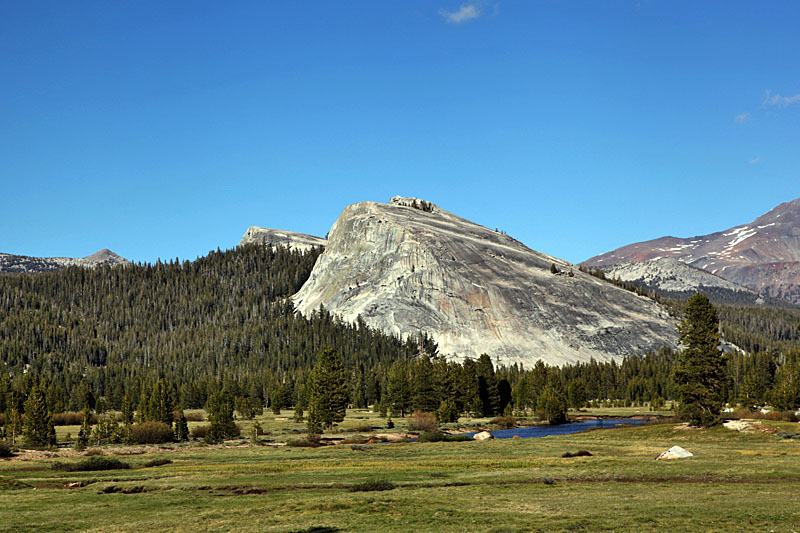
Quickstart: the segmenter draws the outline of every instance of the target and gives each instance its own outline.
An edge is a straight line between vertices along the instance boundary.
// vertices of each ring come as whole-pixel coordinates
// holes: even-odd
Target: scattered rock
[[[693,455],[692,453],[679,446],[673,446],[656,457],[655,460],[664,460],[679,459],[683,458],[692,457]]]
[[[723,423],[723,426],[728,429],[739,431],[744,431],[752,428],[752,423],[748,421],[744,420],[730,420]]]
[[[473,437],[473,439],[479,441],[490,440],[495,438],[490,432],[486,431],[481,431],[483,432],[476,433]]]

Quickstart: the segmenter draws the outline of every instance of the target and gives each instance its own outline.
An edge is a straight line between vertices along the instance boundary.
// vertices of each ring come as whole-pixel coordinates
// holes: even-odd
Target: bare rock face
[[[769,212],[750,223],[708,235],[689,238],[664,237],[650,241],[632,244],[589,259],[584,264],[603,269],[610,265],[666,258],[673,258],[711,273],[770,297],[781,298],[800,305],[800,198],[778,206]]]
[[[515,239],[461,218],[430,203],[413,198],[395,197],[387,204],[364,202],[346,207],[330,231],[326,250],[318,259],[308,281],[293,298],[298,310],[307,315],[321,306],[351,322],[360,315],[368,325],[405,337],[425,332],[437,341],[440,353],[455,358],[476,357],[485,352],[503,364],[517,362],[529,365],[540,359],[552,365],[578,361],[620,359],[626,355],[678,344],[675,323],[663,308],[653,302],[579,271],[566,262],[532,250]],[[550,272],[553,264],[559,272]]]
[[[279,245],[288,246],[303,251],[309,250],[314,247],[325,247],[327,241],[322,238],[306,234],[282,230],[250,226],[240,241],[239,246],[254,243],[274,246]]]
[[[701,291],[706,288],[716,288],[739,292],[744,292],[755,294],[755,292],[748,288],[687,264],[675,258],[670,257],[634,262],[620,263],[603,267],[602,269],[606,276],[624,281],[639,281],[648,287],[671,292]]]
[[[44,258],[0,253],[0,272],[35,273],[59,270],[72,266],[94,267],[104,264],[112,266],[122,264],[130,264],[128,260],[107,249],[103,249],[89,256],[82,258],[54,257]]]

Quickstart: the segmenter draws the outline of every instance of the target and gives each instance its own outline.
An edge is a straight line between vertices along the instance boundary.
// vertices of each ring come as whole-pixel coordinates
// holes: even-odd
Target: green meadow
[[[737,432],[720,427],[695,431],[670,424],[593,431],[565,436],[468,442],[345,444],[315,448],[279,446],[279,442],[301,437],[299,424],[265,415],[259,421],[268,433],[257,445],[244,438],[222,446],[182,445],[102,448],[102,458],[116,458],[130,465],[129,469],[77,472],[53,469],[54,463],[73,464],[88,458],[67,451],[21,455],[0,462],[0,527],[4,531],[437,531],[727,531],[800,531],[800,439],[781,439],[767,431]],[[654,457],[675,444],[695,454],[689,459],[655,462]],[[346,429],[362,426],[375,415],[350,411],[340,437],[353,437]],[[762,422],[771,429],[800,432],[798,423]],[[586,450],[593,456],[565,458],[561,454]],[[158,459],[172,461],[158,466],[145,466]]]

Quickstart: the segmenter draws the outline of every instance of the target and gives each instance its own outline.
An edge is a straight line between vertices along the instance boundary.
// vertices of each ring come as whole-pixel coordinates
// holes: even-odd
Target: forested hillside
[[[31,383],[44,379],[48,384],[48,401],[54,409],[81,409],[88,393],[94,398],[105,397],[108,406],[119,408],[126,388],[138,399],[140,383],[165,378],[176,385],[185,407],[204,406],[210,383],[227,382],[231,390],[244,391],[261,401],[273,383],[289,381],[312,366],[318,350],[331,345],[342,353],[348,366],[387,364],[397,358],[418,352],[417,342],[404,342],[360,325],[343,324],[323,311],[308,319],[296,314],[286,297],[297,291],[306,280],[319,251],[300,252],[249,244],[231,251],[216,251],[198,260],[90,269],[76,267],[53,273],[0,275],[0,358],[4,374],[14,377],[14,388],[24,393]]]

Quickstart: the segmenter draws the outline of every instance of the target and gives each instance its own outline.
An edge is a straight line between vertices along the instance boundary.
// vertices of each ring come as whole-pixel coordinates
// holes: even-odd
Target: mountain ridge
[[[781,204],[747,224],[742,224],[722,231],[688,238],[666,237],[630,244],[588,259],[581,264],[603,269],[612,265],[672,258],[720,277],[770,297],[781,298],[800,305],[800,198]]]
[[[113,266],[120,264],[130,264],[130,261],[105,248],[88,256],[81,258],[59,257],[40,257],[28,256],[6,253],[0,253],[0,272],[15,273],[38,273],[59,270],[73,266],[93,267],[104,264]]]

